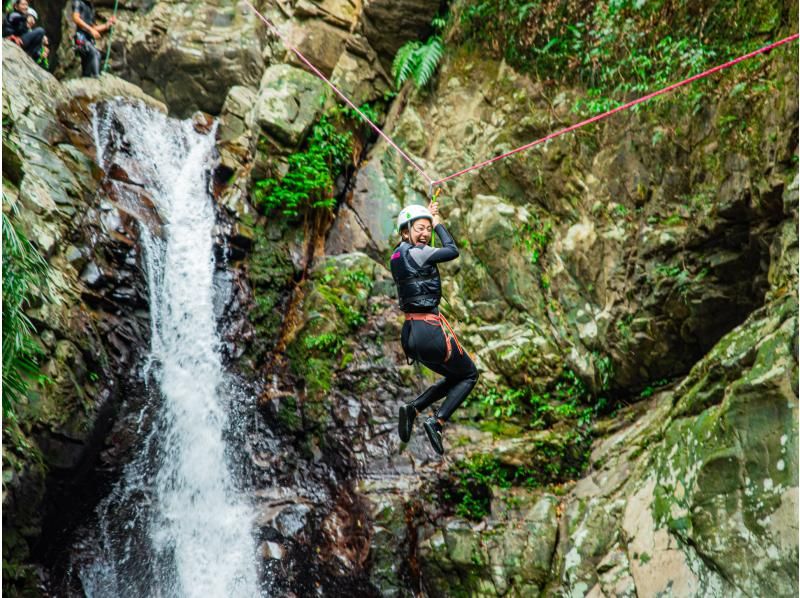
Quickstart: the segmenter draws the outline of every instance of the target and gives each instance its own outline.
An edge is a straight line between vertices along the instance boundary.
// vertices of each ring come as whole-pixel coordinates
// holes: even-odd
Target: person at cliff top
[[[116,19],[113,15],[103,24],[96,24],[94,6],[91,0],[72,0],[72,18],[77,28],[74,38],[75,48],[81,59],[82,67],[82,77],[99,77],[101,54],[95,45],[95,40],[100,39],[101,35],[109,30],[116,23]]]
[[[3,37],[15,42],[18,45],[30,56],[35,60],[38,60],[42,52],[43,43],[45,38],[45,31],[42,27],[29,28],[28,21],[28,17],[30,10],[28,0],[17,0],[13,5],[11,11],[3,18]]]
[[[435,452],[441,455],[444,451],[442,437],[443,426],[465,399],[477,382],[478,372],[469,355],[464,351],[446,319],[439,312],[438,307],[441,297],[441,282],[437,264],[457,259],[459,253],[454,241],[440,220],[437,203],[431,202],[429,208],[413,205],[403,209],[398,216],[397,224],[402,240],[391,257],[391,270],[397,289],[399,304],[406,317],[401,336],[401,343],[409,363],[416,361],[444,377],[426,390],[414,400],[400,407],[398,429],[400,439],[405,443],[410,439],[413,423],[418,413],[445,397],[445,401],[435,414],[425,420],[423,427]],[[438,248],[429,246],[434,231],[443,245]]]
[[[49,41],[46,33],[42,39],[42,45],[38,56],[32,56],[36,62],[46,70],[49,70],[49,63],[48,59],[49,53]],[[38,18],[38,13],[30,6],[27,13],[27,23],[29,30],[35,29]]]

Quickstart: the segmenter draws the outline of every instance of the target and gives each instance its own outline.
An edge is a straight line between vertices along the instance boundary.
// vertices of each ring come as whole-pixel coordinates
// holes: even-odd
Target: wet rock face
[[[488,383],[545,393],[569,366],[593,392],[619,392],[635,404],[594,425],[593,438],[567,429],[528,430],[517,419],[479,417],[473,397],[445,432],[449,462],[435,460],[418,426],[407,447],[396,440],[396,409],[432,381],[404,360],[397,341],[401,325],[385,263],[396,239],[393,223],[400,206],[426,201],[427,188],[383,142],[372,146],[332,221],[309,229],[265,218],[251,205],[252,182],[278,172],[285,157],[299,148],[322,110],[322,87],[243,7],[138,2],[124,6],[112,53],[112,69],[151,94],[173,114],[187,116],[197,109],[219,115],[220,166],[213,182],[219,206],[217,312],[223,322],[224,357],[256,387],[258,410],[236,440],[248,456],[245,475],[252,484],[265,585],[271,595],[655,595],[665,592],[714,596],[796,595],[797,425],[797,260],[796,93],[724,94],[696,115],[674,104],[616,118],[583,137],[567,137],[456,181],[445,188],[442,211],[462,253],[457,262],[444,266],[448,314]],[[103,443],[89,433],[118,395],[146,397],[141,388],[128,392],[124,381],[147,330],[132,212],[156,231],[161,222],[136,190],[137,174],[110,166],[105,182],[92,167],[88,104],[114,92],[144,96],[121,80],[73,81],[62,87],[15,56],[13,48],[4,53],[4,72],[23,81],[5,106],[24,134],[4,156],[4,174],[25,210],[25,225],[65,280],[61,307],[34,306],[55,390],[43,391],[43,421],[35,436],[73,499],[75,520],[93,499],[75,490],[93,486],[72,474],[100,448],[101,471],[116,469],[136,444],[132,418],[122,414]],[[389,132],[433,175],[440,176],[564,126],[579,92],[550,89],[467,50],[447,55],[430,94],[405,97]],[[409,39],[425,39],[437,3],[304,1],[263,7],[294,42],[358,103],[382,98],[393,53]],[[15,551],[38,534],[44,475],[36,471],[18,473],[6,503],[34,532],[15,535]],[[766,77],[796,91],[795,64],[785,60],[765,66]],[[732,115],[756,124],[747,139],[725,136],[719,121]],[[635,402],[641,390],[663,377],[673,384],[646,401]],[[533,469],[526,485],[504,475]],[[58,98],[57,118],[40,98]]]
[[[17,407],[23,430],[41,453],[42,463],[27,464],[14,446],[4,444],[4,471],[10,477],[4,481],[4,532],[10,539],[8,558],[15,561],[29,558],[33,549],[38,562],[59,558],[51,551],[66,527],[87,516],[86,505],[97,499],[102,479],[91,468],[107,441],[105,436],[113,421],[113,412],[138,383],[132,375],[149,333],[146,288],[140,265],[137,225],[130,213],[110,195],[93,161],[94,149],[87,111],[87,95],[79,87],[65,87],[33,64],[15,45],[5,44],[3,67],[8,76],[4,109],[4,150],[15,158],[3,162],[4,192],[19,213],[13,218],[49,263],[51,284],[48,297],[30,306],[27,313],[37,330],[43,351],[39,361],[44,379],[32,387],[35,400]],[[103,90],[113,94],[113,84]]]
[[[182,118],[190,116],[196,109],[218,115],[229,88],[235,85],[255,85],[263,69],[259,26],[256,18],[246,6],[201,2],[174,3],[170,2],[135,6],[123,4],[113,35],[110,71],[139,86],[148,94],[168,105],[170,113]],[[79,63],[70,44],[62,44],[59,71],[79,75]]]

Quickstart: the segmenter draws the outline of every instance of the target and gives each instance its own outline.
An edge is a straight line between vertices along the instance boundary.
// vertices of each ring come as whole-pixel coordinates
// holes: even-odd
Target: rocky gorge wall
[[[446,312],[481,370],[482,384],[446,432],[447,458],[436,460],[419,431],[405,447],[395,437],[396,407],[432,379],[406,363],[398,343],[400,323],[385,262],[393,244],[392,222],[400,206],[426,201],[426,187],[393,151],[353,125],[352,163],[335,182],[336,209],[291,217],[263,210],[256,182],[285,172],[332,103],[318,79],[301,69],[243,5],[162,2],[123,4],[112,48],[112,72],[145,90],[115,78],[59,83],[4,44],[4,192],[22,207],[20,220],[55,272],[57,300],[30,309],[47,354],[41,363],[53,383],[39,389],[23,416],[43,463],[4,462],[4,559],[38,566],[52,588],[61,583],[46,546],[69,547],[69,537],[99,498],[85,488],[113,476],[136,441],[120,413],[132,413],[146,396],[131,368],[147,341],[147,310],[134,226],[93,167],[87,103],[118,95],[143,99],[182,118],[200,109],[218,118],[220,164],[215,182],[232,291],[223,328],[229,362],[259,389],[257,422],[245,431],[261,549],[272,594],[483,596],[708,596],[797,594],[797,48],[775,50],[758,71],[731,72],[696,105],[672,98],[461,178],[444,188],[443,217],[459,243],[461,258],[445,268]],[[391,93],[390,59],[406,40],[426,37],[439,7],[429,3],[325,1],[259,5],[357,103],[372,102],[388,132],[432,174],[443,175],[573,122],[580,88],[536,80],[466,44],[449,46],[430,91]],[[75,506],[45,524],[61,493]],[[69,54],[58,67],[69,74]]]

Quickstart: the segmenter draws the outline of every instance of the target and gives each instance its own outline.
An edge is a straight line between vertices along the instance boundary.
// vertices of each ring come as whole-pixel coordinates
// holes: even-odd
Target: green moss
[[[281,241],[271,241],[262,227],[255,227],[255,243],[249,260],[248,277],[252,287],[255,305],[250,311],[248,316],[256,331],[256,336],[251,351],[257,362],[261,361],[265,355],[274,348],[283,320],[283,306],[294,279],[295,271],[284,239],[287,233],[284,229]]]
[[[302,421],[298,413],[298,407],[297,400],[294,396],[284,398],[278,411],[277,418],[281,425],[286,429],[292,432],[298,432],[302,430]]]
[[[306,283],[304,309],[307,321],[287,348],[292,371],[303,384],[305,390],[302,409],[307,426],[320,427],[329,420],[329,402],[327,398],[335,381],[336,371],[345,367],[352,358],[353,332],[367,320],[367,302],[373,283],[372,262],[364,255],[363,258],[331,258],[316,269]]]

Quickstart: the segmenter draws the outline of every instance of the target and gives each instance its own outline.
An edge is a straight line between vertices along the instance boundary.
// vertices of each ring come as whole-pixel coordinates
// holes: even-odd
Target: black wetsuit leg
[[[476,384],[478,377],[478,371],[468,354],[460,352],[454,341],[450,338],[451,354],[449,361],[445,361],[447,349],[445,343],[445,337],[440,326],[417,320],[405,321],[400,341],[407,356],[418,361],[444,378],[430,387],[415,400],[414,404],[418,411],[425,409],[443,397],[447,397],[436,415],[445,422],[462,403]]]
[[[41,52],[44,36],[45,38],[45,30],[41,26],[28,31],[21,36],[24,51],[36,61],[39,57]]]

